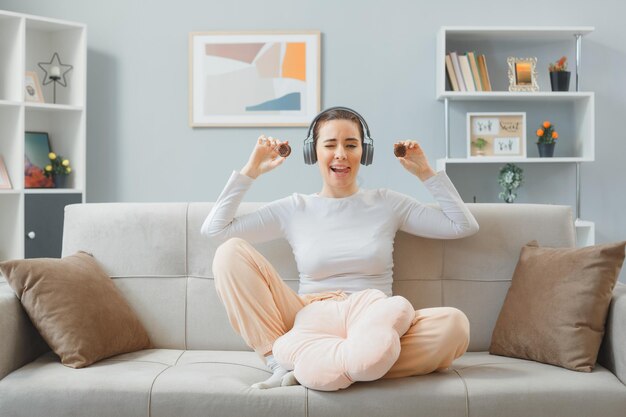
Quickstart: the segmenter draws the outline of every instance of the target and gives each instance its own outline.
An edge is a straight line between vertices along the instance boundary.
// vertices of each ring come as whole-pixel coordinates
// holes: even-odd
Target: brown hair
[[[347,120],[351,121],[357,125],[360,133],[361,144],[363,144],[364,139],[364,135],[363,126],[358,116],[351,112],[346,110],[338,109],[334,109],[322,113],[316,122],[313,131],[313,141],[314,149],[316,149],[317,142],[320,128],[325,122],[333,120]]]

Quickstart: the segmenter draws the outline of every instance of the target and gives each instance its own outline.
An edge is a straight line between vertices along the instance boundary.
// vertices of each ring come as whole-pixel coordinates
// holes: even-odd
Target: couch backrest
[[[66,206],[63,240],[63,257],[81,250],[92,253],[112,277],[134,308],[157,347],[184,349],[250,350],[230,327],[225,311],[215,292],[211,267],[216,246],[198,232],[213,203],[92,203]],[[533,239],[543,246],[571,247],[575,245],[575,232],[571,209],[565,206],[518,204],[468,204],[480,226],[480,231],[471,237],[454,240],[438,240],[422,238],[399,232],[394,245],[394,294],[406,297],[416,309],[443,306],[454,306],[466,312],[471,324],[470,351],[487,350],[495,323],[507,291],[522,246]],[[281,239],[255,246],[276,268],[283,279],[296,291],[298,284],[298,273],[291,249],[286,241]],[[253,211],[264,203],[242,203],[238,214]]]

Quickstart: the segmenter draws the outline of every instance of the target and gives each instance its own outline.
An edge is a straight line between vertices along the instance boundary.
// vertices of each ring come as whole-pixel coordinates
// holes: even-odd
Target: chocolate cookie
[[[402,157],[406,156],[406,150],[407,150],[405,145],[400,143],[401,144],[395,144],[394,147],[394,155],[397,157]]]
[[[287,144],[286,143],[279,145],[279,146],[277,150],[280,156],[283,157],[287,157],[289,156],[291,152],[291,147]]]

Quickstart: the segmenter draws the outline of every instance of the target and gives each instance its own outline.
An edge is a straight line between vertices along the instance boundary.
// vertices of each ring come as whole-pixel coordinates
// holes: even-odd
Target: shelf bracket
[[[580,162],[577,162],[576,165],[576,215],[576,219],[580,219],[580,204],[581,200],[580,195],[581,186],[580,181]]]
[[[445,145],[445,155],[446,159],[450,159],[450,142],[449,119],[449,98],[444,98],[444,123]]]
[[[576,92],[580,91],[580,80],[579,82],[580,74],[581,55],[582,51],[582,35],[580,34],[575,34],[576,52],[576,80],[575,84]]]

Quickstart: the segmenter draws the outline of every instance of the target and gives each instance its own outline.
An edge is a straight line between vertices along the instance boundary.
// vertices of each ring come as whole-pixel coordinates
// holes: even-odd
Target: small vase
[[[550,79],[551,83],[552,91],[569,91],[570,73],[569,71],[556,71],[554,72],[550,72]]]
[[[555,145],[555,143],[537,143],[540,158],[541,157],[553,157],[554,153]]]
[[[67,182],[68,176],[66,175],[55,175],[54,180],[55,188],[67,188]]]

